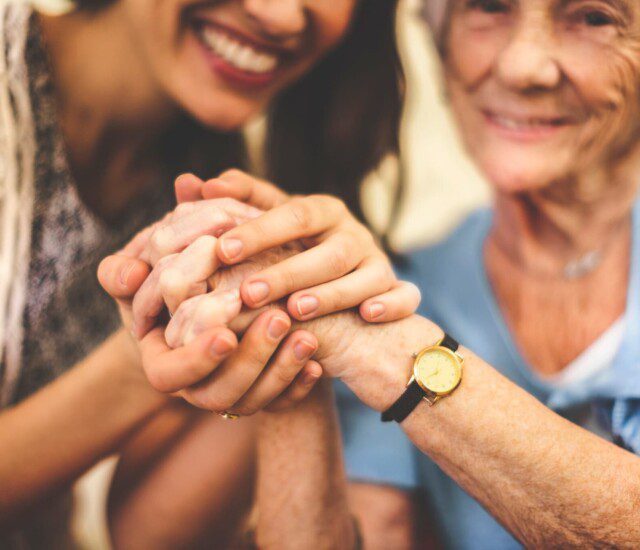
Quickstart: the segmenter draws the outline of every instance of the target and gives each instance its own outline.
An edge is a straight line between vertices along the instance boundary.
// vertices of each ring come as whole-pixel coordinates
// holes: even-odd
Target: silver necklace
[[[595,250],[588,252],[580,257],[570,261],[564,266],[563,273],[564,278],[569,279],[578,279],[596,270],[602,262],[603,258],[603,254],[601,250]]]

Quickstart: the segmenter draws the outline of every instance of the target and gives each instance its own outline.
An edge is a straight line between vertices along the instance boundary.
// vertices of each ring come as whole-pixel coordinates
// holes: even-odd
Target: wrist
[[[327,362],[340,364],[337,368],[343,381],[365,404],[379,411],[385,410],[398,399],[404,391],[411,376],[414,359],[412,354],[432,344],[442,337],[443,331],[432,322],[420,316],[414,315],[401,321],[379,325],[367,324],[360,328],[353,340],[348,342],[337,355],[330,355],[321,361],[324,367]]]
[[[111,343],[117,352],[119,359],[115,365],[119,376],[123,381],[121,385],[128,397],[134,400],[143,400],[147,401],[151,404],[163,405],[172,398],[155,390],[149,383],[143,369],[141,356],[138,344],[134,337],[125,327],[115,332],[111,338]]]

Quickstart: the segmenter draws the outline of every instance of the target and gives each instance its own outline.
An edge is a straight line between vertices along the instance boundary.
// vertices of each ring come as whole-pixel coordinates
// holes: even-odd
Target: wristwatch
[[[457,352],[459,345],[455,339],[445,333],[442,339],[435,344],[424,349],[418,353],[414,353],[413,374],[407,385],[406,389],[399,399],[381,414],[381,421],[386,422],[394,420],[400,423],[412,412],[423,398],[431,405],[435,404],[441,398],[449,395],[458,387],[462,378],[463,357]]]

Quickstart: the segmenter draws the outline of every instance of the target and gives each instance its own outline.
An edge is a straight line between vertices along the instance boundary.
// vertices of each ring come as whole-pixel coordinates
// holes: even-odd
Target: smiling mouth
[[[567,117],[556,117],[516,116],[498,113],[490,111],[483,111],[484,116],[489,125],[512,137],[527,140],[538,139],[550,136],[560,130],[573,124],[573,121]]]
[[[275,50],[259,44],[230,29],[207,20],[196,20],[193,25],[196,34],[207,55],[214,70],[227,80],[231,80],[235,84],[254,87],[267,85],[273,81],[283,63],[285,55]]]

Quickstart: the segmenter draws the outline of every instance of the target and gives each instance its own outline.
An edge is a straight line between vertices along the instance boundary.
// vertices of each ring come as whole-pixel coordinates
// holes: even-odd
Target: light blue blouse
[[[398,274],[422,287],[423,297],[420,313],[429,318],[513,381],[558,413],[583,426],[594,411],[601,423],[600,429],[615,443],[640,455],[640,200],[633,210],[631,263],[625,323],[625,334],[612,366],[574,384],[560,387],[541,379],[528,367],[512,338],[497,303],[484,268],[482,248],[492,222],[492,211],[484,209],[474,212],[442,243],[410,253],[408,266]],[[431,460],[414,447],[398,426],[381,423],[377,413],[360,404],[344,385],[337,384],[337,399],[341,417],[347,470],[352,479],[424,490],[431,513],[429,521],[433,522],[446,549],[510,549],[521,547],[476,501],[469,496]]]

